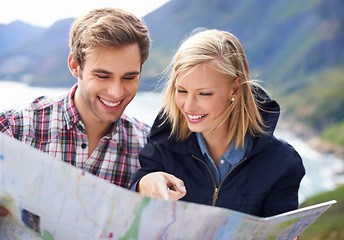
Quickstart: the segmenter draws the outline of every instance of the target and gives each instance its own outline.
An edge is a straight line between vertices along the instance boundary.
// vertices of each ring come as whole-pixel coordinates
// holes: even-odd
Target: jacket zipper
[[[223,183],[230,173],[236,168],[248,159],[246,158],[245,158],[242,160],[228,172],[219,185],[218,188],[216,195],[216,199],[213,198],[213,206],[215,206],[215,203],[218,197],[219,196],[217,196],[220,189]]]
[[[214,192],[212,197],[213,199],[212,206],[215,206],[216,202],[216,201],[218,198],[218,194],[222,185],[224,181],[233,170],[238,166],[247,160],[247,158],[245,158],[242,160],[234,167],[228,172],[221,182],[217,188],[216,183],[214,177],[206,163],[202,160],[193,155],[192,156],[192,157],[201,162],[205,165],[209,172],[212,178],[214,185]]]
[[[200,159],[197,157],[193,155],[192,156],[193,158],[199,161],[204,164],[206,168],[210,174],[212,178],[214,187],[214,193],[212,197],[213,198],[213,202],[212,205],[214,206],[215,203],[217,198],[218,198],[218,194],[219,188],[217,188],[215,180],[213,175],[207,164],[201,159]]]
[[[215,188],[213,196],[213,199],[212,206],[215,206],[216,200],[218,199],[218,195],[220,187],[219,185],[218,189],[216,186]]]

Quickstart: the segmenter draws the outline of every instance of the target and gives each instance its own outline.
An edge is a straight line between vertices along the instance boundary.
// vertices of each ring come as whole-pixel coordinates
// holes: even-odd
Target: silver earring
[[[234,97],[231,98],[232,102],[236,99]]]

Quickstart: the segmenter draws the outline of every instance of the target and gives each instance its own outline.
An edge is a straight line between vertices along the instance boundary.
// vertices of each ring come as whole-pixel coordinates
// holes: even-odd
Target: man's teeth
[[[194,120],[199,119],[205,116],[206,115],[193,115],[187,114],[188,118]]]
[[[122,102],[120,101],[113,103],[107,102],[106,100],[100,99],[101,102],[105,104],[105,105],[111,107],[115,107],[117,106]]]

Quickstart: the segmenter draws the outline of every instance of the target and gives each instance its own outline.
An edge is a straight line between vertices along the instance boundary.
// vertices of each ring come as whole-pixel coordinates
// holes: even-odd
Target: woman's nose
[[[185,100],[184,106],[185,110],[189,111],[193,110],[196,104],[196,100],[194,96],[190,95],[188,95]]]

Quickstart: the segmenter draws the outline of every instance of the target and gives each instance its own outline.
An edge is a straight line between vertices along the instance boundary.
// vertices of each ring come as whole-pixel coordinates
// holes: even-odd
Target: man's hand
[[[139,181],[137,189],[142,194],[149,197],[163,198],[164,199],[178,200],[186,195],[186,189],[184,185],[183,181],[170,174],[162,172],[155,172],[146,175]]]
[[[6,217],[9,213],[9,211],[4,207],[0,206],[0,217]]]

